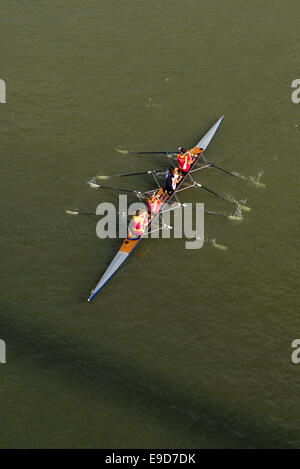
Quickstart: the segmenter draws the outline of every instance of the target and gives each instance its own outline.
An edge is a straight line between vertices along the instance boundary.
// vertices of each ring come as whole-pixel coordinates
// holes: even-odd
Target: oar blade
[[[100,187],[100,185],[96,184],[95,179],[94,177],[92,180],[88,181],[88,183],[87,183],[91,188],[95,189],[99,189]]]
[[[73,215],[74,216],[79,215],[79,212],[74,210],[65,210],[65,213],[69,215]]]

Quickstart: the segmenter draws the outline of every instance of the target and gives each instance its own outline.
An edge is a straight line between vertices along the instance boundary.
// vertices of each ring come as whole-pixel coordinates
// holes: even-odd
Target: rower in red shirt
[[[135,238],[135,239],[142,236],[145,232],[148,226],[147,213],[146,211],[137,210],[135,216],[134,214],[131,229],[128,234],[129,239],[130,238]]]
[[[148,199],[147,197],[147,202],[148,214],[153,216],[158,214],[160,210],[161,203],[159,194],[155,194],[155,192],[151,193],[150,193]]]
[[[184,148],[178,148],[179,152],[177,156],[178,160],[178,164],[179,168],[182,172],[187,173],[190,169],[191,166],[194,161],[194,157],[187,152],[186,151]]]
[[[196,155],[197,154],[192,154],[184,149],[180,147],[178,150],[179,152],[177,156],[178,158],[178,164],[179,168],[183,173],[187,173],[190,169],[195,160],[199,155],[199,154],[203,152],[203,149],[198,149],[201,151]]]

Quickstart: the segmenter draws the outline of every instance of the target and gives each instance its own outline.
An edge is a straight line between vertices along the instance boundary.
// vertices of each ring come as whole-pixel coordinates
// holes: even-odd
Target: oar
[[[250,178],[251,177],[246,177],[239,174],[237,174],[226,169],[222,168],[218,166],[213,163],[208,163],[208,164],[216,169],[221,171],[225,173],[235,177],[243,180],[247,182],[249,182],[253,184],[258,188],[265,188],[266,186],[265,184]]]
[[[118,188],[109,186],[105,186],[97,184],[93,181],[89,181],[88,184],[89,184],[91,188],[98,189],[104,189],[116,191],[123,192],[134,193],[139,195],[143,195],[145,193],[134,190],[126,189],[122,188]]]
[[[127,152],[131,154],[144,155],[154,155],[171,154],[177,154],[177,152],[173,151],[167,151],[151,152],[152,151],[145,152],[127,151]]]
[[[243,217],[237,218],[239,217],[232,217],[230,214],[229,216],[225,214],[219,213],[212,211],[204,210],[204,214],[205,213],[212,215],[220,216],[228,218],[230,220],[239,220],[237,219],[241,220],[242,218]]]
[[[134,151],[118,149],[117,147],[116,151],[123,154],[127,154],[144,155],[151,155],[158,156],[165,155],[168,157],[177,156],[178,152],[174,151],[164,151],[154,152],[148,151],[150,152]]]
[[[97,179],[108,179],[112,178],[133,176],[149,174],[155,174],[162,173],[166,172],[160,169],[158,170],[151,170],[142,172],[130,173],[124,174],[110,175],[104,176],[106,175],[96,175]]]
[[[226,169],[220,167],[213,163],[209,162],[207,164],[214,168],[227,174],[241,179],[247,179],[234,173]]]
[[[235,204],[235,202],[217,193],[203,185],[199,183],[195,183],[196,186],[201,188],[215,196],[232,204]]]
[[[210,215],[221,216],[227,218],[232,221],[240,221],[244,218],[241,216],[227,215],[225,214],[212,211],[206,210],[201,211]]]
[[[247,177],[240,175],[228,170],[218,166],[216,164],[209,162],[207,164],[212,167],[213,167],[218,170],[223,172],[234,177],[244,180],[248,182],[251,182]]]
[[[142,238],[147,237],[149,234],[150,232],[150,235],[161,230],[167,229],[170,230],[172,229],[172,226],[164,224],[163,225],[156,229],[152,230],[151,231],[151,226],[149,231],[148,229],[141,237]]]
[[[66,213],[70,215],[98,215],[94,212],[81,212],[77,210],[71,210],[67,209],[69,210],[65,210],[65,214]]]
[[[222,216],[230,219],[234,219],[232,217],[225,214],[219,213],[213,211],[205,210],[204,210],[200,212],[206,213],[211,215]],[[165,213],[176,210],[177,208],[181,208],[186,206],[186,204],[182,203],[181,202],[178,206],[171,208],[170,208],[166,210],[163,210],[159,213],[162,215]],[[237,219],[239,218],[234,218]]]
[[[216,169],[234,177],[241,179],[247,182],[249,182],[255,185],[256,187],[261,188],[265,188],[266,186],[265,184],[258,182],[260,181],[252,180],[252,179],[233,172],[221,167],[216,165],[216,164],[209,162],[207,162],[207,166],[215,168]],[[200,169],[202,169],[206,167],[206,166],[202,166]],[[197,170],[197,169],[195,170],[196,172]]]
[[[233,204],[238,205],[241,209],[245,211],[249,211],[251,210],[249,207],[239,204],[237,201],[231,200],[217,193],[203,185],[199,183],[196,183],[195,185],[201,188],[210,193],[216,197],[221,199],[231,204]]]
[[[70,215],[86,215],[103,216],[94,212],[82,212],[78,210],[72,210],[68,209],[64,212]],[[118,215],[125,216],[132,216],[128,214],[128,215],[124,212],[117,212]]]

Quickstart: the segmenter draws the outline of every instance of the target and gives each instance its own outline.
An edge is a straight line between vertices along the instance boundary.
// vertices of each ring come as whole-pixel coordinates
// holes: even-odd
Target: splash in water
[[[75,210],[65,210],[65,213],[70,215],[74,215],[74,216],[79,214],[79,212],[76,208]]]
[[[260,169],[257,176],[245,176],[242,174],[237,172],[233,172],[234,175],[239,178],[251,183],[252,184],[256,186],[254,187],[261,188],[265,188],[266,186],[264,183],[260,182],[261,177],[262,178],[264,171]]]
[[[237,210],[239,210],[249,212],[251,211],[251,208],[245,205],[247,201],[247,199],[243,199],[245,200],[237,201],[236,200],[237,206]]]
[[[115,150],[116,151],[122,154],[127,154],[130,152],[127,150],[123,149],[119,147],[116,147]]]
[[[162,107],[162,106],[153,102],[152,98],[148,98],[148,103],[146,105],[147,108],[151,107],[155,107],[161,109]]]
[[[245,205],[247,199],[239,201],[235,199],[232,195],[227,195],[227,199],[233,204],[236,204],[237,208],[237,211],[239,208],[239,210],[248,212],[251,211],[251,208]],[[235,213],[236,216],[238,216],[238,213]],[[233,218],[228,218],[233,220],[235,219]]]
[[[224,251],[228,249],[227,246],[220,244],[219,245],[216,241],[216,239],[210,239],[208,238],[204,240],[205,244],[209,245],[207,246],[212,246],[220,250],[222,250]]]
[[[211,239],[213,240],[208,240],[209,244],[216,248],[220,250],[223,250],[224,251],[228,249],[228,247],[224,245],[220,244],[216,242],[216,239]]]
[[[228,219],[234,221],[239,221],[243,220],[242,211],[242,210],[239,204],[238,204],[235,211],[234,215],[230,215],[229,214]]]
[[[264,173],[263,169],[262,169],[258,171],[258,175],[255,177],[251,177],[250,180],[257,188],[265,188],[266,186],[267,185],[261,182],[260,181]]]

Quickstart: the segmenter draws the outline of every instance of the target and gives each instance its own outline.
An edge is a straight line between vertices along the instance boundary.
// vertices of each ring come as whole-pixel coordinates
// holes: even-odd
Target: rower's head
[[[182,147],[179,147],[178,150],[178,152],[183,154],[187,151]]]
[[[174,168],[172,167],[170,167],[169,170],[168,170],[171,175],[173,175],[174,171]]]
[[[141,210],[138,209],[136,212],[136,216],[140,216],[141,214]]]

